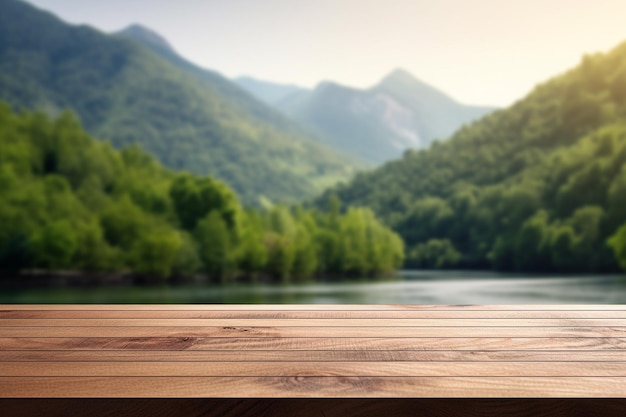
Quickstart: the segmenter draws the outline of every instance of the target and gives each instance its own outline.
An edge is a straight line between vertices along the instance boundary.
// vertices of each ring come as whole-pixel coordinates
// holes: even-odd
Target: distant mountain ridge
[[[387,96],[411,111],[414,117],[414,125],[420,136],[430,142],[434,139],[446,139],[464,124],[469,123],[497,109],[493,107],[463,105],[445,93],[419,80],[405,70],[398,69],[389,74],[369,91]]]
[[[261,102],[216,72],[200,68],[179,56],[163,38],[146,28],[134,25],[118,34],[109,35],[84,25],[69,25],[51,14],[18,0],[0,0],[0,98],[15,108],[38,109],[54,114],[70,107],[79,117],[87,130],[95,136],[110,140],[116,147],[137,144],[154,154],[162,163],[171,168],[212,175],[228,183],[246,204],[257,204],[261,201],[292,201],[312,196],[328,186],[350,177],[358,164],[355,159],[343,156],[309,138],[304,130],[279,112]]]
[[[295,93],[309,92],[310,90],[290,84],[283,84],[259,80],[248,76],[244,76],[233,79],[233,81],[241,87],[246,90],[259,99],[270,105],[275,105]]]
[[[140,24],[133,24],[116,33],[119,35],[129,37],[151,46],[175,53],[174,49],[166,39],[152,30]]]
[[[319,83],[314,90],[299,89],[287,95],[283,89],[281,98],[266,101],[287,115],[319,133],[323,142],[352,155],[357,155],[374,164],[379,164],[402,155],[406,149],[417,149],[427,147],[436,139],[445,139],[463,125],[471,122],[496,109],[495,108],[463,105],[437,89],[417,79],[406,71],[398,69],[392,72],[371,88],[362,90],[327,81]],[[280,85],[255,80],[254,84],[238,81],[239,85],[261,99],[266,89],[272,88],[277,92]]]

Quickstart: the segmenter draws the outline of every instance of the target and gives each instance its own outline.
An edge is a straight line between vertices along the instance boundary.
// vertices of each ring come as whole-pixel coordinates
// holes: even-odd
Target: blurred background
[[[626,2],[614,0],[549,0],[507,4],[493,0],[394,1],[198,1],[0,0],[0,303],[356,303],[491,304],[626,303],[626,29],[623,24]]]

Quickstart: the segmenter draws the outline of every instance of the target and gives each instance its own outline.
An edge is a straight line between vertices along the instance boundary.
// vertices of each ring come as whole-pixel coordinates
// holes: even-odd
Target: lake
[[[289,303],[318,304],[322,303],[335,304],[626,304],[626,275],[584,275],[576,276],[508,274],[491,272],[461,271],[399,271],[394,277],[381,280],[366,280],[285,285],[277,284],[244,284],[217,286],[197,286],[119,287],[0,290],[0,303],[216,303],[285,304]]]

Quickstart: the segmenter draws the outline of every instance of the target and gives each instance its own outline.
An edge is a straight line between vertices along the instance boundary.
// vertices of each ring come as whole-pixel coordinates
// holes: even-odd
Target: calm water
[[[273,303],[386,304],[558,304],[562,303],[583,304],[626,304],[626,276],[607,275],[585,276],[531,276],[483,272],[399,271],[396,277],[382,281],[365,280],[356,282],[316,283],[292,285],[252,285],[244,284],[225,286],[186,286],[86,288],[7,291],[0,290],[0,303]]]

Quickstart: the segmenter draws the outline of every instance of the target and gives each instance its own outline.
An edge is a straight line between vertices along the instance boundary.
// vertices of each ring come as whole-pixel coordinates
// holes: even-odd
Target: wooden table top
[[[610,398],[626,398],[626,305],[552,306],[521,305],[513,306],[337,305],[0,305],[0,398],[342,398]]]

